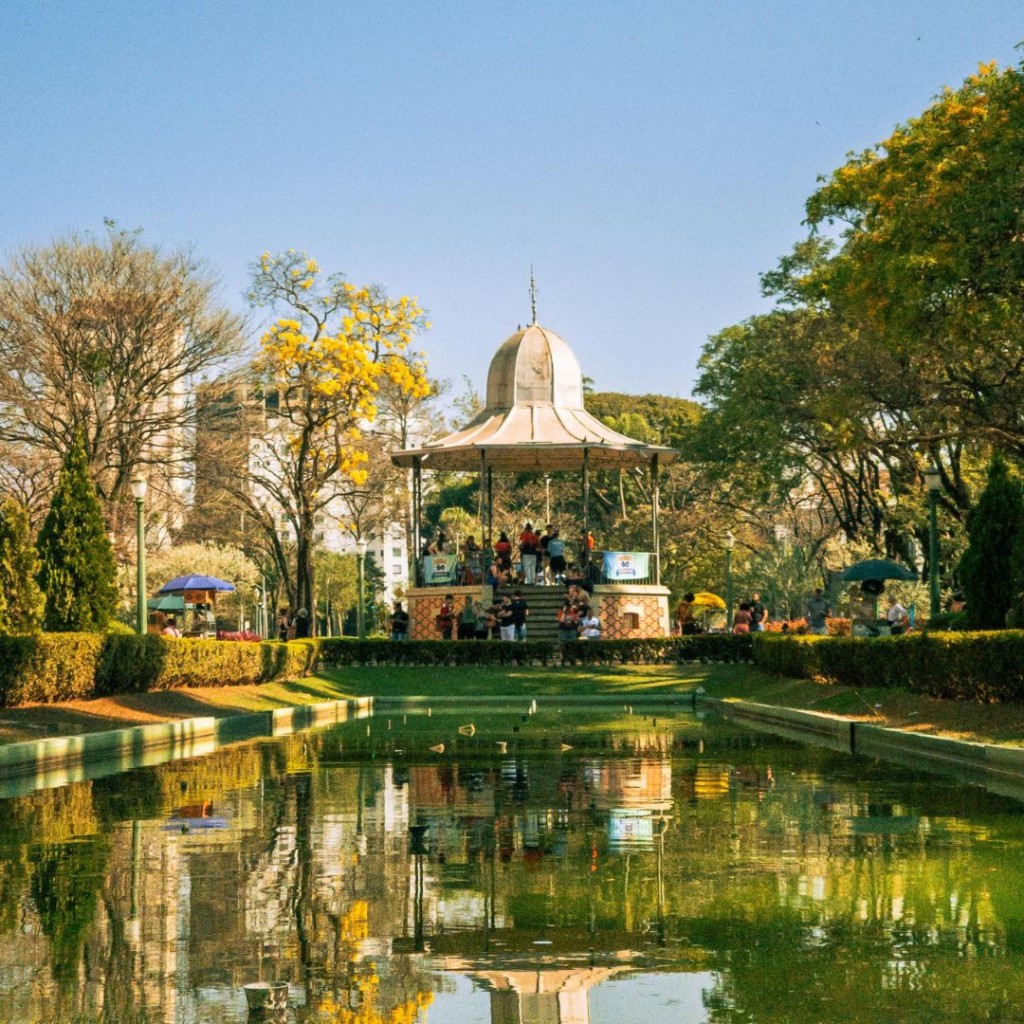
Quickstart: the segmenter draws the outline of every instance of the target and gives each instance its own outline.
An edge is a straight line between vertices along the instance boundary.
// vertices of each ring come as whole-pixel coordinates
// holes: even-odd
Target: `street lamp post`
[[[923,473],[929,496],[929,570],[930,614],[934,616],[940,613],[939,560],[937,522],[937,509],[938,497],[941,486],[941,473],[939,467],[934,463]]]
[[[144,506],[147,489],[147,480],[141,476],[135,476],[131,481],[130,487],[135,500],[137,537],[137,630],[140,636],[147,633],[148,616],[146,602],[145,528],[144,513]]]
[[[731,632],[733,625],[733,591],[732,568],[732,558],[735,541],[732,531],[727,531],[724,538],[725,558],[726,591],[727,613],[727,628]]]
[[[365,557],[368,545],[364,539],[360,538],[356,541],[357,561],[357,629],[359,640],[365,639],[366,635],[365,610]]]

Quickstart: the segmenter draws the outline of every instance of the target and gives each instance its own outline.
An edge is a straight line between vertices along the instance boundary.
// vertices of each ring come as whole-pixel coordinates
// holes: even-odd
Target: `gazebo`
[[[606,552],[601,571],[588,576],[605,637],[649,637],[669,634],[668,590],[660,585],[658,506],[658,485],[661,468],[679,456],[675,449],[647,444],[612,430],[584,409],[582,368],[568,344],[560,336],[535,322],[510,336],[498,349],[489,367],[485,409],[461,430],[423,446],[392,453],[392,462],[413,472],[413,546],[418,558],[416,584],[409,592],[410,635],[414,638],[435,638],[434,618],[445,593],[480,595],[480,586],[456,587],[446,578],[442,595],[422,573],[422,473],[427,470],[478,472],[480,480],[480,529],[486,551],[492,542],[493,473],[580,473],[581,484],[580,536],[588,534],[591,473],[602,470],[647,467],[652,485],[651,546],[649,552]]]

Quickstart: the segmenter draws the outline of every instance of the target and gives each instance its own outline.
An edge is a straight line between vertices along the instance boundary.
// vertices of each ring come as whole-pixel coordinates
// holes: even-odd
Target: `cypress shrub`
[[[44,601],[36,579],[40,566],[38,555],[31,541],[27,512],[21,504],[12,498],[7,498],[0,507],[0,634],[37,632],[41,624]]]
[[[960,574],[966,599],[965,616],[969,629],[1001,629],[1007,625],[1007,614],[1013,605],[1016,589],[1011,565],[1014,553],[1024,541],[1024,494],[1020,481],[1010,477],[1004,457],[997,451],[990,461],[986,486],[968,517],[967,524],[969,544],[960,562]]]
[[[38,581],[45,597],[43,624],[45,629],[58,632],[103,631],[113,616],[117,600],[115,559],[106,531],[101,509],[90,476],[83,446],[79,440],[70,451],[63,465],[49,511],[39,535],[37,546],[41,564]]]

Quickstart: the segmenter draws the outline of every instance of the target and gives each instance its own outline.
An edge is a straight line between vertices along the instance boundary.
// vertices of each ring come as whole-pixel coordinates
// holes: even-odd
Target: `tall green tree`
[[[37,545],[41,565],[37,579],[45,597],[44,628],[53,631],[95,631],[105,629],[115,611],[117,599],[115,560],[94,486],[91,480],[85,450],[79,439],[66,457],[48,513],[40,532]]]
[[[1007,614],[1013,602],[1015,589],[1011,568],[1012,555],[1024,541],[1024,490],[1020,481],[1012,477],[1003,456],[997,451],[993,456],[988,469],[988,482],[968,518],[969,545],[961,560],[960,573],[966,599],[966,613],[969,626],[979,629],[1000,629],[1006,626]]]
[[[21,504],[12,498],[7,498],[0,507],[0,634],[30,633],[38,630],[41,623],[44,601],[36,579],[40,566],[38,555],[31,539],[27,512]]]

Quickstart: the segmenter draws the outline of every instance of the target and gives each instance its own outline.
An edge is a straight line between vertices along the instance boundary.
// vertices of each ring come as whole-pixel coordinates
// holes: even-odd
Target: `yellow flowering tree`
[[[1024,347],[1020,328],[1024,307],[1024,65],[1003,69],[987,63],[956,89],[946,88],[921,115],[898,127],[886,141],[852,157],[824,181],[806,205],[810,226],[842,225],[842,248],[799,282],[801,293],[815,304],[826,303],[854,328],[868,368],[868,389],[877,393],[880,379],[886,387],[885,400],[901,411],[906,407],[907,382],[930,414],[920,417],[923,446],[933,449],[952,435],[959,444],[967,433],[1018,453],[1024,451]],[[880,349],[894,372],[880,375],[876,366]]]
[[[323,276],[316,261],[295,249],[276,256],[265,252],[255,266],[250,301],[280,314],[263,333],[255,368],[268,416],[265,434],[251,456],[248,482],[293,607],[314,609],[314,546],[318,521],[346,489],[367,484],[367,439],[378,412],[378,393],[383,386],[414,396],[426,396],[429,391],[423,354],[409,350],[416,336],[429,326],[416,299],[405,296],[392,300],[381,286],[356,286],[339,275]]]

